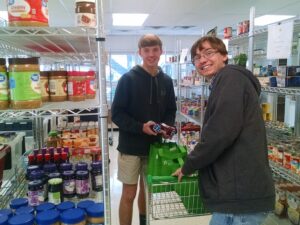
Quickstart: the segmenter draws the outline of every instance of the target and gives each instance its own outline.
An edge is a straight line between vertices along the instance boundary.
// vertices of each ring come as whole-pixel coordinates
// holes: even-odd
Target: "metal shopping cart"
[[[204,207],[198,187],[198,181],[196,176],[183,178],[182,182],[177,182],[177,177],[167,176],[153,176],[149,175],[144,179],[145,183],[146,204],[147,216],[146,214],[147,224],[149,225],[151,220],[156,220],[196,216],[210,214]]]

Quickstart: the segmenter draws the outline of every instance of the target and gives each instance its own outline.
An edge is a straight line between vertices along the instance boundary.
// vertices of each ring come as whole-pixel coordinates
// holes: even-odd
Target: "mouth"
[[[200,70],[205,70],[210,67],[209,66],[209,65],[204,65],[200,67]]]

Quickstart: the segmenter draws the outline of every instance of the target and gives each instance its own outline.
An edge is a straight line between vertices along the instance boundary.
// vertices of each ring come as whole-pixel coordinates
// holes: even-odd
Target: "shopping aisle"
[[[118,151],[116,150],[118,139],[118,132],[114,132],[113,137],[113,146],[110,146],[109,152],[110,156],[110,175],[111,197],[111,211],[112,225],[119,225],[119,217],[118,212],[120,197],[121,195],[122,185],[117,179],[117,161]],[[180,224],[189,225],[196,225],[194,224],[208,225],[209,223],[210,216],[203,216],[199,217],[191,217],[171,219],[166,219],[151,221],[150,225],[182,225]],[[132,225],[139,225],[138,214],[137,203],[135,200],[134,207],[133,218]],[[109,135],[110,137],[110,132]]]

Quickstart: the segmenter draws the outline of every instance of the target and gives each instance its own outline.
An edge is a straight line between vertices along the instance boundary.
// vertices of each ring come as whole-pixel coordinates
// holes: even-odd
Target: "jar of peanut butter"
[[[8,88],[8,81],[6,65],[6,60],[2,58],[0,58],[0,109],[7,109],[9,105]]]
[[[84,211],[82,209],[78,208],[74,208],[65,211],[61,213],[60,217],[61,223],[63,225],[84,225],[86,224],[85,215]]]
[[[69,72],[68,73],[68,99],[71,101],[81,101],[85,100],[86,96],[86,77],[84,73],[85,72],[75,71],[71,71]]]
[[[104,222],[104,204],[102,203],[96,203],[90,206],[86,209],[87,218],[87,222],[91,225],[103,224]]]
[[[42,103],[41,94],[40,81],[40,77],[39,62],[37,56],[32,58],[13,58],[9,59],[9,82],[11,103],[11,107],[15,109],[29,109],[36,108],[40,107]]]
[[[66,101],[67,99],[67,72],[65,71],[50,71],[49,76],[49,83],[50,97],[50,101],[56,101],[54,102],[62,101]]]
[[[94,99],[96,94],[96,88],[95,75],[95,71],[88,71],[86,74],[86,98],[89,99]]]
[[[48,26],[48,0],[27,0],[17,1],[9,0],[7,2],[8,16],[9,26]]]
[[[76,25],[79,26],[88,27],[92,27],[92,28],[96,27],[96,15],[95,0],[76,0],[76,7],[75,11],[76,15]]]
[[[43,103],[44,102],[48,102],[49,100],[49,73],[46,71],[41,71],[40,74],[41,93]]]

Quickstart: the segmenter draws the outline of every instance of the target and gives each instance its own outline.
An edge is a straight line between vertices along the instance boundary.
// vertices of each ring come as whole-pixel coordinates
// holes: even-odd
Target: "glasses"
[[[202,57],[206,59],[209,59],[213,57],[218,51],[214,50],[208,50],[204,52],[204,53],[196,55],[197,56],[193,57],[192,62],[194,63],[198,63]]]

